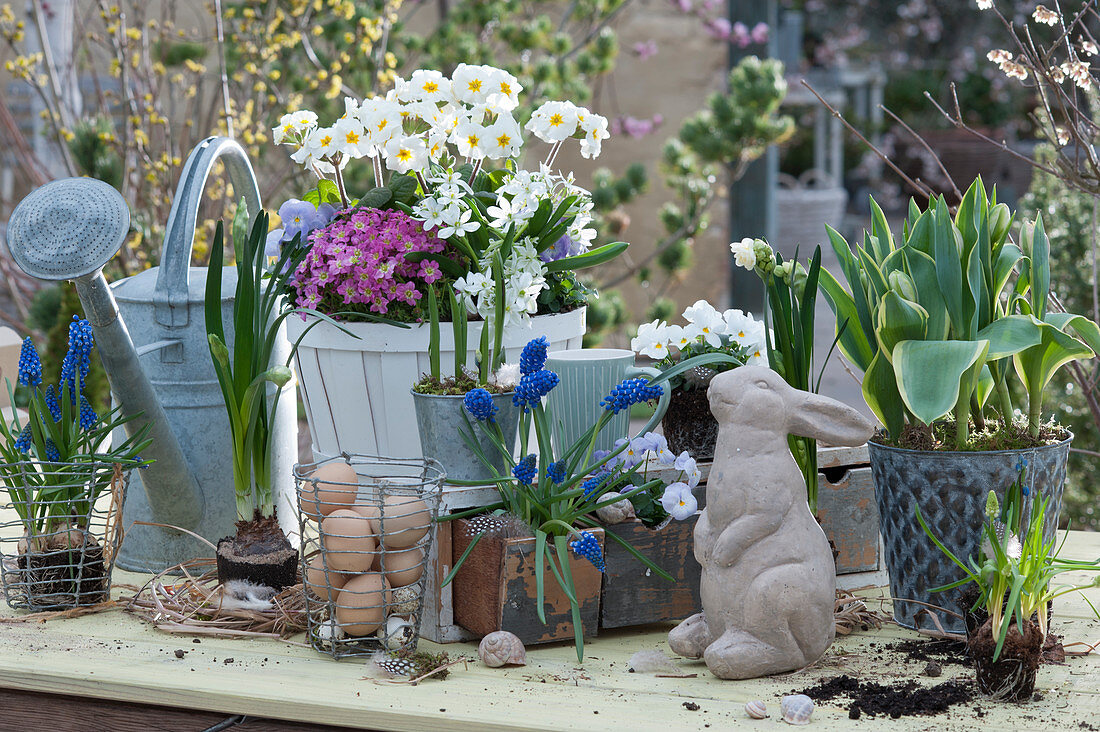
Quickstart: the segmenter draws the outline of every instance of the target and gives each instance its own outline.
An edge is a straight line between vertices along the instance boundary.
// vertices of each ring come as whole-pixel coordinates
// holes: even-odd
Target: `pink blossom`
[[[769,28],[767,24],[759,21],[751,30],[750,35],[752,42],[756,44],[764,44],[768,42],[769,34]]]
[[[645,60],[657,54],[658,50],[657,44],[655,40],[651,39],[646,41],[635,43],[633,47],[633,52],[638,56],[640,60]]]
[[[707,19],[704,24],[707,31],[711,37],[721,40],[729,40],[732,31],[732,27],[730,21],[723,17]]]

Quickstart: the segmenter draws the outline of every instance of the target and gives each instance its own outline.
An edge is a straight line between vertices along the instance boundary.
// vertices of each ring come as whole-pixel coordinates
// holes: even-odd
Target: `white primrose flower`
[[[578,108],[570,102],[564,101],[548,101],[536,109],[526,127],[541,140],[550,143],[560,142],[572,136],[576,131],[578,123]]]
[[[369,147],[364,128],[357,117],[345,115],[338,120],[332,128],[336,139],[335,144],[341,153],[348,157],[358,159],[366,155]]]
[[[486,100],[487,105],[497,112],[510,112],[519,106],[518,94],[523,90],[516,77],[503,69],[488,67],[492,69],[489,75]]]
[[[335,136],[332,128],[313,128],[307,132],[298,150],[291,155],[292,160],[312,170],[320,177],[333,174],[336,167],[328,159],[338,152],[334,144]],[[342,164],[346,162],[347,158],[343,159]]]
[[[471,211],[468,209],[464,209],[460,216],[452,221],[447,222],[447,226],[443,227],[437,232],[437,236],[442,239],[447,239],[457,235],[464,235],[480,228],[480,222],[475,221],[471,222]]]
[[[423,139],[417,136],[407,136],[403,135],[391,139],[384,148],[386,167],[397,173],[418,172],[424,169],[428,163],[428,154],[427,147]]]
[[[608,120],[602,116],[585,110],[579,121],[579,128],[584,134],[580,144],[580,151],[583,158],[592,159],[601,155],[602,141],[610,137],[608,130]]]
[[[434,128],[429,130],[426,143],[430,159],[434,161],[439,159],[445,151],[448,135],[446,132]]]
[[[462,63],[457,66],[451,76],[452,84],[451,95],[458,101],[473,105],[484,105],[491,91],[491,84],[495,69],[488,66],[473,65]]]
[[[478,123],[470,120],[459,123],[452,136],[452,141],[458,148],[460,154],[472,158],[484,158],[488,140],[487,129]]]
[[[631,347],[635,352],[657,360],[664,359],[668,354],[667,323],[657,320],[648,323],[644,323],[639,326],[637,336],[631,340]]]
[[[281,117],[278,125],[272,129],[274,144],[298,143],[307,132],[315,127],[318,119],[316,113],[308,110],[299,111],[285,114]]]
[[[699,300],[684,311],[683,316],[690,324],[689,329],[695,331],[711,346],[717,348],[722,346],[721,336],[725,331],[725,322],[721,314],[705,300]]]
[[[462,191],[469,192],[473,191],[467,182],[460,173],[456,172],[451,168],[445,171],[437,174],[428,180],[438,187],[453,186]]]
[[[676,520],[684,520],[694,515],[698,507],[698,503],[692,492],[692,488],[682,482],[676,482],[668,485],[660,500],[663,508]]]
[[[486,156],[492,159],[498,159],[514,157],[520,153],[523,144],[521,127],[509,112],[501,112],[493,124],[485,129],[485,141],[483,146]]]
[[[730,244],[730,249],[735,257],[735,264],[748,270],[752,271],[756,265],[756,256],[754,239],[746,237],[739,242],[734,242]]]
[[[384,149],[393,137],[402,133],[402,125],[401,108],[398,103],[375,98],[364,101],[360,109],[359,116],[368,135],[369,145],[380,150]]]
[[[434,104],[446,102],[451,99],[451,90],[452,82],[439,71],[422,69],[414,71],[408,83],[409,88],[407,94],[411,101],[419,101],[430,102]]]

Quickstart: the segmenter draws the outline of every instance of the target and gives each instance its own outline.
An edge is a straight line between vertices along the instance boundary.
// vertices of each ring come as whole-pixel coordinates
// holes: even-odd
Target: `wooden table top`
[[[0,688],[150,704],[312,723],[381,730],[665,730],[721,729],[744,724],[771,729],[777,717],[780,696],[843,673],[882,683],[913,679],[926,686],[952,678],[973,679],[971,669],[948,663],[938,679],[923,677],[924,661],[900,661],[898,653],[883,653],[885,645],[919,636],[893,625],[839,639],[814,668],[785,676],[739,682],[716,680],[701,662],[680,662],[686,673],[698,673],[698,678],[662,678],[627,671],[628,660],[638,649],[667,650],[667,626],[606,632],[586,644],[585,663],[578,666],[571,643],[533,647],[525,667],[490,669],[475,661],[454,667],[450,679],[411,686],[380,685],[365,679],[362,661],[335,662],[304,646],[269,640],[200,639],[162,633],[126,613],[114,611],[72,619],[25,623],[3,622],[17,613],[0,607]],[[1100,729],[1100,652],[1059,665],[1040,668],[1037,687],[1044,699],[1023,706],[976,700],[937,716],[849,720],[844,702],[820,703],[813,717],[814,729],[848,728],[887,723],[900,730]],[[1053,631],[1072,641],[1100,642],[1100,624],[1079,594],[1056,600]],[[1100,555],[1100,534],[1073,532],[1063,554],[1088,559]],[[747,718],[742,706],[753,698],[766,701],[773,719],[757,722]],[[473,644],[442,646],[452,655],[476,656]],[[141,583],[141,576],[119,572],[115,582]],[[1100,587],[1085,593],[1100,608]],[[882,588],[866,592],[869,597],[884,597]]]

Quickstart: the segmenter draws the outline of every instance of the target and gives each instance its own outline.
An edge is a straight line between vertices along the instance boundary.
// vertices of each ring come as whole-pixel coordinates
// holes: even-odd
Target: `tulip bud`
[[[895,270],[888,275],[888,281],[890,288],[905,299],[914,302],[918,300],[916,289],[912,279],[904,272],[899,270]]]
[[[1025,221],[1021,227],[1020,240],[1020,247],[1025,257],[1031,257],[1033,247],[1034,231],[1034,221]]]
[[[1009,208],[1005,203],[996,204],[990,211],[989,216],[989,226],[991,234],[991,242],[1002,241],[1007,234],[1011,221],[1012,216]]]

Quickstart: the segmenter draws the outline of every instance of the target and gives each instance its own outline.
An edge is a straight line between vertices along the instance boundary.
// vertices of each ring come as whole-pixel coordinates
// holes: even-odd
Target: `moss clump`
[[[441,380],[434,379],[430,374],[423,374],[420,380],[414,385],[413,390],[419,394],[461,396],[476,388],[484,388],[492,394],[499,394],[511,392],[514,387],[503,387],[496,384],[481,384],[469,374],[465,373],[458,377],[447,377]]]
[[[1029,433],[1027,420],[1018,420],[1008,424],[998,421],[987,421],[983,429],[971,424],[967,441],[961,449],[955,444],[956,424],[953,420],[945,420],[932,425],[908,424],[897,439],[892,441],[884,432],[877,433],[873,440],[884,445],[906,449],[929,451],[952,451],[973,452],[1029,449],[1057,443],[1069,438],[1069,431],[1051,421],[1041,425],[1037,436]]]

